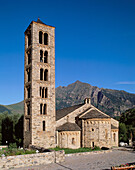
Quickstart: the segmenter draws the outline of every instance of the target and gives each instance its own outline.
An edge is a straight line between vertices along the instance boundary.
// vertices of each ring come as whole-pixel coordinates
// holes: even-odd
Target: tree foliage
[[[3,114],[0,114],[0,146],[1,144],[4,145],[9,145],[11,143],[16,143],[18,147],[23,145],[23,115],[17,114],[8,114],[8,112],[4,112]]]
[[[129,139],[133,138],[134,141],[135,139],[135,108],[131,109],[130,109],[125,112],[121,114],[120,119],[119,135],[119,140],[124,142],[128,142]]]

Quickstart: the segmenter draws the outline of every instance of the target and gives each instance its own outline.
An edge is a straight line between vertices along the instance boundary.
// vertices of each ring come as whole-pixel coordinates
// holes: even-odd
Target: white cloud
[[[125,81],[121,82],[117,82],[116,84],[131,85],[135,85],[135,81]]]

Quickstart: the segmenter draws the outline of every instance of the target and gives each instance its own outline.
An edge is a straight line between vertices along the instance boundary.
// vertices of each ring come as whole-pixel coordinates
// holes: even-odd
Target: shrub
[[[100,147],[95,145],[94,149],[92,150],[100,150]]]
[[[10,143],[8,148],[11,153],[13,150],[17,150],[17,147],[16,143]]]

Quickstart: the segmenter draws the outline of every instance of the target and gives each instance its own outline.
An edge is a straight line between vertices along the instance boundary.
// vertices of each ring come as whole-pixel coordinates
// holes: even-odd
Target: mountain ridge
[[[66,86],[60,86],[56,88],[56,109],[60,109],[82,103],[84,100],[84,99],[88,97],[91,98],[91,103],[96,107],[107,114],[113,117],[116,116],[120,116],[120,114],[129,109],[135,107],[135,94],[129,93],[123,90],[115,90],[103,88],[100,88],[96,86],[93,86],[87,83],[82,82],[78,80],[77,81]],[[2,113],[6,111],[11,114],[12,113],[18,113],[23,114],[24,111],[23,104],[24,106],[23,101],[18,103],[10,105],[0,105],[0,113]]]

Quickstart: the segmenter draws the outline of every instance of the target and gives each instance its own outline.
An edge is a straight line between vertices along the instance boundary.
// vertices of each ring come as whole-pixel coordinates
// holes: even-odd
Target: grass
[[[65,152],[65,154],[77,153],[84,152],[88,152],[102,150],[98,147],[92,148],[80,148],[76,149],[62,148],[57,147],[55,148],[51,148],[51,150],[59,151],[60,150],[64,150]]]
[[[22,149],[18,149],[14,148],[12,149],[6,148],[2,148],[4,149],[0,150],[0,157],[5,156],[10,156],[19,155],[32,154],[36,153],[36,151],[34,150],[26,150],[26,151]]]

